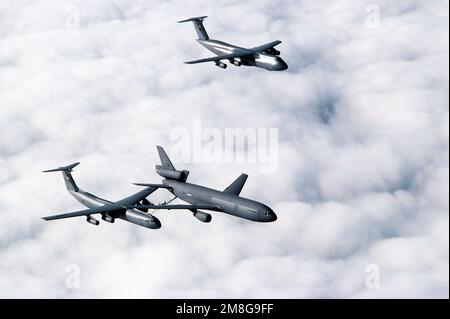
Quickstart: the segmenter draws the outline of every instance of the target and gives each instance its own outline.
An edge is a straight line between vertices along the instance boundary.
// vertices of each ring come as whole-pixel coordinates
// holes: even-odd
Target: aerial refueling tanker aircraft
[[[271,71],[282,71],[288,69],[288,65],[278,56],[282,53],[274,48],[283,42],[279,41],[275,41],[256,47],[248,49],[230,44],[217,40],[210,39],[203,25],[203,20],[208,16],[201,16],[179,21],[179,23],[189,22],[193,22],[198,37],[197,41],[205,48],[217,55],[214,57],[185,62],[187,64],[193,64],[209,62],[214,62],[216,66],[226,70],[227,64],[221,61],[227,60],[235,66],[239,66],[243,65],[248,66],[256,66]]]
[[[116,202],[112,202],[98,197],[82,190],[77,186],[71,174],[73,168],[80,163],[75,163],[71,165],[45,171],[43,172],[62,172],[66,187],[70,194],[89,209],[45,217],[44,220],[53,220],[84,216],[88,222],[94,225],[99,225],[99,221],[91,215],[100,214],[102,219],[107,222],[112,223],[118,218],[147,228],[156,229],[161,227],[160,221],[152,214],[157,210],[187,210],[193,213],[194,217],[205,223],[211,222],[212,216],[204,210],[224,213],[252,221],[259,222],[272,222],[278,219],[276,214],[267,206],[259,202],[241,197],[239,195],[248,177],[246,174],[242,174],[223,191],[217,190],[186,182],[189,174],[187,170],[177,171],[161,146],[157,146],[158,153],[161,161],[161,165],[156,165],[156,171],[163,179],[161,184],[151,184],[135,183],[135,185],[146,187],[141,191]],[[167,190],[175,196],[169,201],[155,205],[145,198],[160,188]],[[169,204],[178,198],[189,204]]]
[[[161,146],[157,146],[161,164],[156,166],[156,172],[164,178],[161,184],[151,184],[135,183],[135,185],[144,186],[148,189],[152,187],[168,189],[175,196],[172,200],[178,198],[190,204],[191,205],[170,205],[166,203],[163,205],[137,205],[133,208],[140,209],[187,209],[191,211],[196,218],[203,222],[209,223],[213,217],[210,214],[199,210],[207,210],[225,213],[231,215],[245,219],[258,222],[273,222],[278,218],[271,208],[259,202],[241,197],[239,195],[247,179],[248,175],[242,174],[231,184],[223,191],[217,190],[186,182],[189,174],[186,170],[180,171],[176,170],[163,148]]]

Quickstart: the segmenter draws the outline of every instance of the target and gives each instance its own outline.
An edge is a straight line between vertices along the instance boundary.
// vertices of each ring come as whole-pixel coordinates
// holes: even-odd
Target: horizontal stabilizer
[[[179,21],[177,22],[180,23],[189,22],[193,22],[193,24],[195,28],[195,30],[198,36],[198,39],[203,40],[209,40],[209,36],[204,27],[203,22],[203,20],[208,16],[202,16],[200,17],[195,17]]]
[[[224,193],[234,194],[234,195],[238,196],[242,190],[243,187],[248,177],[249,176],[245,174],[241,174],[237,179],[224,190]]]
[[[206,18],[208,17],[206,16],[201,16],[199,17],[195,17],[179,21],[177,22],[180,23],[181,23],[193,21],[202,21]]]
[[[75,167],[80,164],[80,162],[76,162],[76,163],[71,164],[67,166],[61,167],[54,169],[47,170],[43,171],[44,173],[51,172],[57,172],[61,171],[70,173],[71,172],[72,172]]]

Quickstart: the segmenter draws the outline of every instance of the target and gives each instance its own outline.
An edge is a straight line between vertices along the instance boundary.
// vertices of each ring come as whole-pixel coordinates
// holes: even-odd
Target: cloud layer
[[[374,6],[358,1],[214,1],[95,1],[67,1],[56,4],[46,1],[4,1],[0,1],[0,206],[0,297],[144,297],[148,298],[181,297],[393,298],[397,297],[448,298],[449,250],[449,150],[448,1],[377,1]],[[188,213],[158,212],[164,228],[154,232],[123,222],[92,227],[82,219],[45,223],[38,218],[49,214],[80,209],[81,205],[67,195],[60,176],[40,174],[41,170],[77,161],[83,162],[73,174],[81,187],[111,200],[118,199],[136,191],[131,181],[158,182],[153,166],[158,160],[154,145],[161,144],[170,150],[175,142],[171,136],[175,128],[191,129],[196,120],[208,128],[278,128],[278,169],[272,174],[261,174],[257,164],[180,163],[174,153],[173,160],[177,167],[191,170],[190,181],[222,189],[244,170],[251,175],[241,195],[267,202],[280,216],[275,224],[260,225],[216,213],[210,225],[201,224]],[[273,73],[253,68],[219,69],[210,64],[189,66],[180,62],[209,55],[196,42],[192,25],[177,25],[176,20],[205,14],[210,15],[205,25],[211,37],[248,47],[278,39],[284,43],[279,47],[290,68],[287,72]],[[70,288],[73,275],[79,274],[79,289]],[[154,196],[156,201],[169,198],[162,191]]]

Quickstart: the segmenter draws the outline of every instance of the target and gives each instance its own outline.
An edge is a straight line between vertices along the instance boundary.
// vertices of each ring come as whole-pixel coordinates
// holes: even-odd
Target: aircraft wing
[[[260,53],[258,52],[262,52],[268,49],[273,48],[278,45],[282,43],[283,42],[278,40],[256,47],[251,49],[251,50]]]
[[[53,220],[69,218],[84,216],[93,215],[91,214],[108,213],[113,213],[122,211],[127,209],[127,208],[120,205],[114,204],[108,204],[103,206],[89,209],[72,212],[44,217],[42,219],[47,220],[45,221]]]
[[[196,209],[200,209],[213,210],[217,211],[221,209],[215,205],[201,204],[192,205],[180,204],[169,205],[165,204],[167,205],[143,205],[129,206],[126,208],[147,209],[160,209],[173,210],[180,209],[178,210],[185,209],[189,210]]]
[[[253,53],[252,51],[244,49],[240,50],[238,50],[235,52],[231,54],[221,55],[213,57],[197,60],[185,62],[187,64],[193,64],[209,62],[216,62],[221,60],[225,60],[252,55]]]

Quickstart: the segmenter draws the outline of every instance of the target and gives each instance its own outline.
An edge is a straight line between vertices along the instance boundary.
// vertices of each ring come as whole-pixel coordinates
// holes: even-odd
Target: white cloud
[[[378,27],[367,27],[366,3],[357,1],[214,1],[96,1],[67,1],[57,4],[46,1],[4,1],[0,1],[0,176],[0,297],[322,297],[333,298],[427,297],[448,298],[449,232],[448,123],[448,1],[377,1],[380,15]],[[39,216],[78,209],[82,206],[66,194],[60,176],[40,174],[46,168],[81,161],[74,176],[81,187],[114,201],[137,190],[130,182],[158,182],[152,166],[158,162],[154,145],[161,144],[171,148],[170,132],[175,127],[191,128],[196,119],[210,129],[274,127],[279,129],[279,167],[274,175],[259,174],[258,165],[228,165],[180,163],[173,157],[176,166],[191,170],[191,181],[222,189],[244,170],[251,175],[242,194],[268,203],[280,216],[276,224],[260,225],[215,213],[211,225],[202,224],[186,213],[157,213],[164,226],[155,232],[122,222],[91,227],[82,218],[45,224]],[[176,24],[179,19],[205,14],[210,16],[205,26],[212,37],[249,47],[276,39],[284,41],[280,48],[290,67],[286,72],[272,73],[257,69],[228,67],[225,71],[208,64],[189,66],[180,62],[209,54],[195,43],[193,26]],[[80,266],[80,289],[66,288],[67,265]],[[380,288],[367,288],[367,265],[376,265],[380,271]],[[168,199],[164,193],[157,193],[154,200]]]

